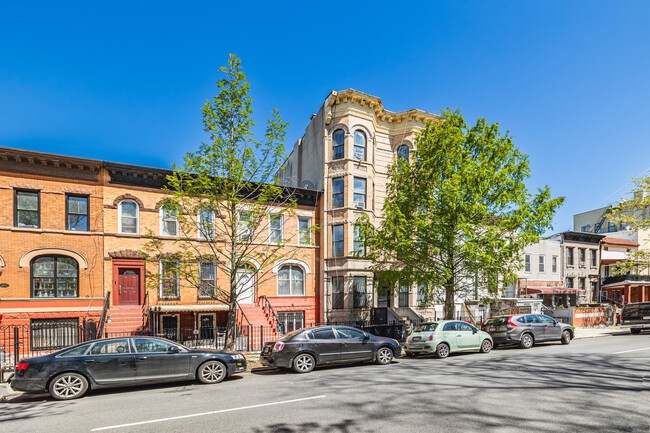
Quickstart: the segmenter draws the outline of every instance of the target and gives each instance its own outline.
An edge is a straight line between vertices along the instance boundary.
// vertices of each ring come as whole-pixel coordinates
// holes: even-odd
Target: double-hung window
[[[552,271],[553,273],[557,273],[558,257],[559,256],[552,256]]]
[[[160,210],[160,228],[161,236],[178,236],[178,221],[176,213],[174,209],[164,206]]]
[[[526,254],[525,257],[525,266],[524,268],[525,272],[531,272],[531,258],[530,254]]]
[[[238,234],[241,241],[252,242],[254,234],[253,223],[253,216],[252,212],[248,211],[241,211],[239,215]]]
[[[343,130],[336,130],[333,135],[333,160],[340,159],[344,159],[344,142],[345,134]]]
[[[20,190],[15,190],[14,201],[15,211],[14,218],[16,227],[33,228],[40,228],[40,191]]]
[[[341,224],[332,226],[332,257],[343,257],[344,253],[344,225]]]
[[[66,195],[66,230],[85,231],[89,231],[89,196]]]
[[[332,277],[332,309],[344,309],[344,300],[343,281],[343,277]]]
[[[567,264],[573,266],[574,262],[573,248],[567,248]]]
[[[366,255],[365,244],[365,239],[363,235],[363,232],[360,225],[355,224],[353,228],[354,232],[353,249],[353,254],[358,257],[362,257]]]
[[[591,261],[591,265],[592,267],[596,267],[597,265],[597,251],[592,249],[593,250],[590,250]]]
[[[354,177],[354,191],[353,200],[355,208],[365,209],[366,205],[366,179],[362,178]]]
[[[216,266],[214,262],[200,262],[200,279],[199,298],[211,298],[216,296],[217,279]]]
[[[404,160],[408,162],[409,158],[409,149],[407,145],[402,145],[398,147],[397,152],[397,158],[400,160]]]
[[[344,177],[339,177],[332,179],[332,190],[333,194],[332,199],[332,208],[339,208],[344,206]]]
[[[302,217],[298,219],[299,239],[299,245],[311,245],[311,222],[309,218],[302,218]]]
[[[538,271],[541,273],[545,272],[545,256],[541,255],[539,256]]]
[[[364,133],[360,131],[356,131],[354,134],[354,159],[362,161],[366,161],[366,137]]]
[[[163,260],[159,262],[160,284],[160,298],[180,298],[179,283],[178,263],[174,261]]]
[[[201,208],[198,213],[198,237],[201,239],[214,239],[215,233],[215,216],[213,211],[209,209],[205,208]]]
[[[271,214],[269,218],[270,218],[270,222],[269,229],[270,230],[269,237],[271,243],[281,243],[283,240],[283,216],[280,214]]]
[[[579,256],[580,266],[585,266],[585,258],[586,254],[585,253],[585,249],[579,249]]]
[[[353,280],[353,308],[366,308],[367,303],[366,286],[367,282],[366,277],[360,276],[355,276]]]
[[[139,208],[137,203],[130,201],[121,201],[118,206],[119,221],[119,225],[118,229],[119,233],[130,234],[138,234],[139,226]]]

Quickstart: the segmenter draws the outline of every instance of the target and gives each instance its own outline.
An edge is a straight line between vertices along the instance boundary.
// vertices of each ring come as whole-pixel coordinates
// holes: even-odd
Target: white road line
[[[100,431],[128,427],[132,426],[176,420],[222,413],[269,406],[283,404],[291,403],[315,399],[325,398],[325,395],[318,395],[320,396],[315,396],[297,399],[267,403],[255,405],[236,408],[226,409],[208,412],[187,415],[144,421],[125,424],[103,427],[93,429],[90,431]]]
[[[632,352],[641,351],[650,350],[650,347],[646,347],[648,348],[633,349],[631,350],[621,351],[613,353],[614,354],[622,354]]]

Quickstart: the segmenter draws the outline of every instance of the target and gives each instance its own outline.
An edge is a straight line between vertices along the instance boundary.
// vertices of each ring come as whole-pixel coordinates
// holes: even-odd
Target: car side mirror
[[[181,352],[179,348],[175,346],[170,346],[168,350],[168,353],[172,353],[173,354]]]
[[[370,335],[369,334],[365,334],[364,332],[364,335],[363,340],[367,340],[370,339]]]
[[[475,334],[479,331],[475,328],[473,328],[473,332],[472,330],[473,334]]]

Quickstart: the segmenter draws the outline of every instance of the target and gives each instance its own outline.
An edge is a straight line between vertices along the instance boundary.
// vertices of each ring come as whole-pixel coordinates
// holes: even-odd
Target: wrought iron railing
[[[97,338],[101,338],[103,334],[105,323],[106,323],[107,313],[110,306],[110,298],[111,292],[107,292],[106,295],[99,324],[97,328]]]
[[[619,283],[624,281],[639,282],[650,282],[650,275],[626,274],[621,275],[617,275],[606,277],[602,282],[602,286],[610,284]]]
[[[266,314],[271,314],[272,318],[271,324],[276,327],[279,334],[283,334],[282,324],[279,320],[278,316],[272,306],[269,300],[266,295],[258,296],[258,304],[262,307]]]

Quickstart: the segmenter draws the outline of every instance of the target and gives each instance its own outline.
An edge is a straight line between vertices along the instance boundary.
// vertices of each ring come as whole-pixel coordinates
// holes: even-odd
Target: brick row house
[[[163,189],[168,170],[4,148],[0,148],[0,198],[3,204],[0,214],[0,325],[33,325],[43,321],[80,323],[83,318],[98,320],[102,313],[104,301],[110,294],[110,306],[105,331],[112,333],[137,331],[147,327],[175,338],[182,329],[197,334],[213,332],[216,327],[225,326],[227,307],[176,277],[152,284],[151,274],[167,275],[164,261],[146,261],[141,253],[149,230],[170,252],[178,247],[178,222],[167,214],[162,204],[167,194]],[[259,270],[253,260],[242,272],[248,280],[246,294],[239,302],[252,326],[267,326],[271,324],[268,313],[259,302],[265,295],[286,330],[319,321],[319,236],[303,228],[319,225],[319,192],[295,187],[293,192],[298,204],[295,212],[274,220],[274,226],[288,241],[286,248],[296,249],[299,253],[271,265],[273,269]],[[218,274],[216,265],[201,264],[201,278],[227,287],[226,276]],[[256,279],[263,272],[266,276],[262,282]]]

